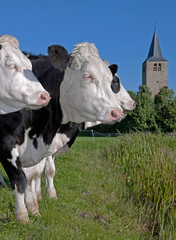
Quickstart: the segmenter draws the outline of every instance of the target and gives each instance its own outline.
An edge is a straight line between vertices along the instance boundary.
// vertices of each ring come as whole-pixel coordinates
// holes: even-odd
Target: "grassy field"
[[[176,223],[176,137],[167,136],[159,134],[155,135],[149,133],[141,134],[136,133],[115,138],[96,138],[94,143],[91,138],[78,137],[70,152],[64,154],[56,160],[56,170],[55,183],[58,199],[56,200],[47,198],[43,180],[43,197],[39,204],[42,217],[36,217],[30,216],[30,224],[24,225],[15,221],[14,206],[14,196],[10,186],[6,188],[0,188],[0,239],[6,240],[72,240],[129,240],[158,239],[169,240],[176,239],[175,231]],[[0,171],[9,185],[8,180],[1,166]]]

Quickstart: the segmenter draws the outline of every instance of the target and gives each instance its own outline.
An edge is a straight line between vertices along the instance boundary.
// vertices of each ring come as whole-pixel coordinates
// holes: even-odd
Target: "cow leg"
[[[26,182],[26,177],[21,167],[21,163],[20,161],[18,152],[16,148],[13,148],[11,152],[8,157],[3,157],[1,154],[1,162],[7,174],[11,184],[13,191],[15,195],[15,207],[16,219],[21,221],[25,223],[29,222],[28,212],[25,204],[24,197],[26,186],[27,180]]]
[[[27,184],[25,194],[25,201],[28,211],[32,214],[36,216],[41,216],[41,215],[39,211],[39,207],[38,203],[36,190],[35,186],[36,184],[36,180],[38,176],[37,165],[27,168],[23,168],[24,171],[27,179]]]
[[[38,175],[36,179],[36,184],[35,186],[37,195],[37,199],[40,200],[42,199],[41,188],[41,180],[42,174],[44,171],[46,160],[46,158],[45,158],[42,160],[36,165],[38,169]]]
[[[45,182],[47,189],[47,193],[50,198],[57,198],[56,191],[55,189],[53,179],[54,181],[55,169],[54,159],[52,156],[48,156],[46,159],[45,170]]]

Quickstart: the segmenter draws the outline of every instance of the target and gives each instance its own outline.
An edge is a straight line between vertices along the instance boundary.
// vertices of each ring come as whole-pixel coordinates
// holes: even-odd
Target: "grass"
[[[176,170],[176,138],[160,134],[156,135],[148,133],[142,134],[137,133],[114,138],[96,138],[94,143],[91,138],[78,137],[70,152],[62,155],[55,161],[56,167],[55,185],[58,198],[57,200],[47,198],[43,180],[43,199],[39,202],[41,217],[36,217],[30,216],[30,224],[24,225],[15,221],[14,206],[15,206],[13,193],[10,188],[0,188],[0,239],[17,240],[49,240],[72,240],[114,240],[175,239],[176,205],[176,188],[175,184]],[[0,167],[0,171],[8,182],[5,172]]]

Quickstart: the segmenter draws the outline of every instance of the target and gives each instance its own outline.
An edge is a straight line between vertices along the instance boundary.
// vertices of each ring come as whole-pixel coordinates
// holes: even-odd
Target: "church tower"
[[[142,66],[142,85],[146,85],[149,89],[152,94],[153,99],[154,98],[164,86],[168,86],[168,62],[162,55],[161,50],[158,39],[156,29],[156,25],[153,37],[149,51],[147,59],[144,62]]]

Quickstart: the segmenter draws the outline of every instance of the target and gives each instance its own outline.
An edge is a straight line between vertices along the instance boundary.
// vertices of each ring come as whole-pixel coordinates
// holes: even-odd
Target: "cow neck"
[[[38,110],[31,110],[32,115],[31,124],[28,125],[28,128],[31,127],[31,129],[29,133],[29,138],[33,138],[34,135],[38,137],[42,137],[45,143],[50,145],[55,135],[61,124],[62,118],[62,112],[59,99],[60,97],[60,85],[63,80],[64,74],[64,73],[59,71],[59,70],[52,68],[51,67],[44,75],[39,78],[39,80],[43,86],[49,93],[51,97],[51,99],[48,105]]]

